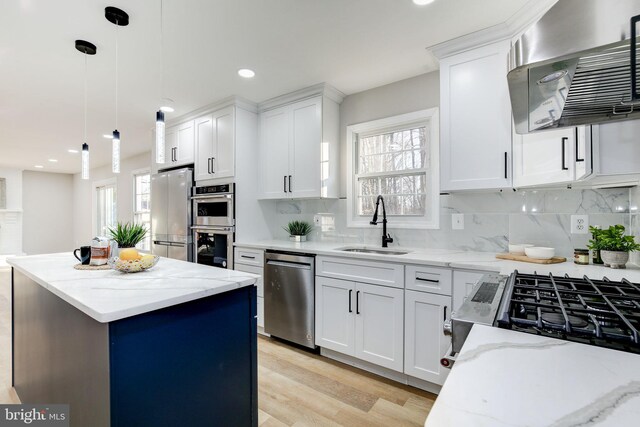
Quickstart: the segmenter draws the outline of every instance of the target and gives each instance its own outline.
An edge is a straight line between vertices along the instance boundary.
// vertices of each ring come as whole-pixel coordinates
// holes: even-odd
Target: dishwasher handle
[[[268,260],[266,262],[267,266],[274,265],[272,266],[277,266],[289,268],[293,268],[306,270],[310,270],[311,268],[311,264],[305,263],[288,262],[284,261]]]

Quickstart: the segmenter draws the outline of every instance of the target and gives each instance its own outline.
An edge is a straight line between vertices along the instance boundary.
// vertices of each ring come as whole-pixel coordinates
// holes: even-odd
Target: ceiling
[[[164,92],[161,96],[160,0],[113,1],[77,0],[18,0],[3,3],[0,23],[0,165],[33,170],[36,164],[44,166],[43,171],[75,173],[80,169],[79,154],[69,154],[68,149],[80,149],[83,139],[84,65],[85,57],[74,48],[74,39],[85,39],[97,45],[98,54],[88,58],[88,141],[91,151],[91,167],[110,163],[110,142],[102,137],[115,129],[115,53],[116,27],[104,18],[104,6],[118,6],[130,14],[130,26],[119,28],[119,98],[118,129],[121,133],[123,158],[147,151],[151,148],[151,130],[162,95],[174,99],[176,111],[166,117],[177,116],[231,95],[238,95],[257,102],[321,82],[327,82],[348,95],[437,69],[437,63],[425,48],[505,21],[526,4],[528,0],[437,0],[428,6],[417,6],[406,0],[163,0]],[[239,77],[236,70],[244,67],[255,69],[256,77],[250,80]]]

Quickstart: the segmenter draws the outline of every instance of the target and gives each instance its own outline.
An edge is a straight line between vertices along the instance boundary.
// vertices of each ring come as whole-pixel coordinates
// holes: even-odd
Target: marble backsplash
[[[529,190],[510,192],[453,194],[440,196],[440,228],[432,230],[393,229],[393,217],[388,221],[389,232],[394,239],[392,246],[435,248],[495,252],[506,251],[509,242],[555,247],[558,255],[572,257],[574,248],[585,248],[590,234],[570,234],[570,219],[572,214],[589,214],[589,224],[604,227],[621,223],[634,234],[640,236],[640,226],[639,219],[640,191],[636,187],[630,189],[566,190]],[[282,228],[288,221],[296,219],[312,222],[315,214],[322,213],[326,221],[325,227],[316,227],[310,237],[311,240],[358,244],[379,245],[381,233],[380,226],[367,228],[347,228],[346,223],[347,199],[329,200],[276,201],[267,211],[273,211],[273,217],[268,220],[273,238],[286,240],[287,234]],[[451,216],[454,212],[464,214],[464,230],[451,229]],[[640,261],[640,256],[634,255],[636,264]]]
[[[629,192],[630,206],[630,232],[636,237],[636,241],[640,244],[640,186],[636,186],[631,188]],[[632,252],[630,258],[631,262],[635,264],[640,266],[640,252]]]

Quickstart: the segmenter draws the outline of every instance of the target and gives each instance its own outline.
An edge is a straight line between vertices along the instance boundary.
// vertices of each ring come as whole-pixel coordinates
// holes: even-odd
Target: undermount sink
[[[366,253],[377,254],[388,255],[404,255],[410,253],[406,251],[387,250],[383,249],[365,248],[344,248],[338,250],[347,252]]]

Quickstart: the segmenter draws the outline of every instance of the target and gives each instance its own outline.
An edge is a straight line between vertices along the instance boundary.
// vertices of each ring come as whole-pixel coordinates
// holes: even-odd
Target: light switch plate
[[[452,214],[452,229],[455,230],[460,230],[464,229],[464,214]]]
[[[589,227],[589,222],[588,215],[571,215],[571,234],[587,234]]]

